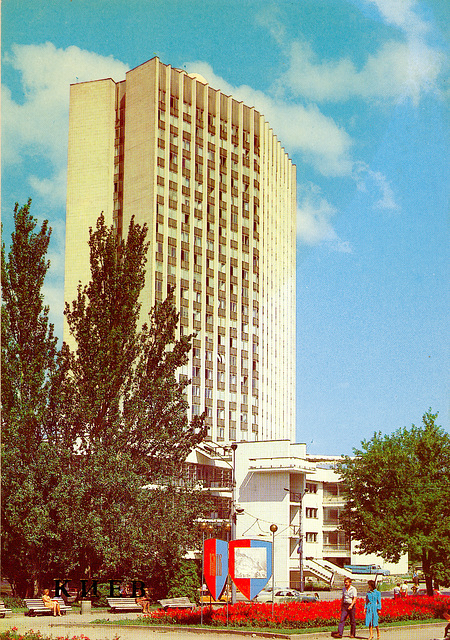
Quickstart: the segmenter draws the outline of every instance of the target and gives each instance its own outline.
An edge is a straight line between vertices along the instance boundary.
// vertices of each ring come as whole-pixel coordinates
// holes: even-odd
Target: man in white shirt
[[[346,619],[350,617],[350,638],[356,638],[356,624],[355,607],[357,596],[357,589],[353,586],[350,578],[345,578],[342,592],[341,607],[341,615],[338,627],[338,631],[331,634],[333,638],[342,638]]]

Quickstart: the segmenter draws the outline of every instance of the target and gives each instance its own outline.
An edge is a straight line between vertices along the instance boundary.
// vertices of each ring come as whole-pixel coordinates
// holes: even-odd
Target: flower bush
[[[228,624],[235,627],[294,628],[301,628],[335,626],[339,620],[340,614],[340,600],[307,603],[288,602],[275,604],[272,612],[272,603],[264,603],[240,602],[234,605],[230,605],[228,611]],[[450,608],[450,598],[422,597],[410,597],[403,599],[383,599],[380,615],[380,623],[386,623],[405,620],[423,620],[442,617],[442,613]],[[144,616],[145,620],[149,623],[189,625],[199,625],[201,621],[201,609],[192,610],[180,610],[156,611]],[[227,622],[227,608],[224,606],[217,609],[203,607],[203,624],[210,626],[225,626]],[[356,607],[356,618],[359,623],[364,624],[364,599],[359,598]]]

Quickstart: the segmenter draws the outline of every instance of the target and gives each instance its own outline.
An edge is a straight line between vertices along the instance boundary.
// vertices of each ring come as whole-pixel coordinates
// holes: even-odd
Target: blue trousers
[[[356,633],[356,622],[355,607],[349,608],[351,603],[344,603],[342,604],[340,621],[338,627],[338,631],[339,635],[343,635],[344,628],[347,617],[349,617],[350,621],[350,635],[355,637]]]

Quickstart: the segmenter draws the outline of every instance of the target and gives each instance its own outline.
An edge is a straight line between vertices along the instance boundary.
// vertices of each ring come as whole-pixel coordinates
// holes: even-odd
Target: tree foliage
[[[203,415],[188,422],[185,390],[190,380],[178,377],[178,369],[187,362],[192,336],[175,337],[178,318],[172,292],[150,311],[148,324],[140,325],[140,295],[144,285],[147,244],[145,228],[131,222],[126,239],[122,240],[101,216],[89,234],[91,281],[78,287],[76,299],[64,309],[72,341],[57,352],[46,309],[35,289],[41,287],[48,264],[45,260],[49,233],[45,224],[40,234],[34,234],[28,206],[17,212],[16,229],[9,261],[1,259],[7,285],[1,330],[6,337],[3,354],[8,383],[2,401],[8,409],[4,416],[5,444],[11,529],[8,540],[11,562],[10,578],[16,581],[21,595],[56,577],[106,577],[151,578],[158,586],[158,595],[165,595],[173,572],[188,548],[194,545],[197,536],[193,522],[206,506],[199,493],[182,486],[180,480],[184,459],[204,436]],[[36,299],[34,314],[19,312],[32,288]],[[26,396],[28,404],[22,403],[25,376],[32,378]],[[19,580],[14,564],[19,558],[24,574]],[[40,332],[30,332],[31,314]],[[24,347],[15,347],[25,335]],[[13,533],[22,528],[21,535],[15,539]]]
[[[2,418],[4,443],[12,443],[21,449],[22,454],[31,460],[42,438],[42,420],[46,410],[49,380],[47,375],[54,367],[56,352],[56,339],[53,334],[53,326],[48,320],[49,308],[44,305],[42,289],[49,262],[46,257],[51,231],[48,227],[48,221],[44,221],[40,230],[35,232],[37,222],[30,214],[31,200],[21,208],[17,203],[14,210],[15,230],[12,235],[11,246],[7,257],[4,243],[2,241],[1,267],[2,289]]]
[[[66,303],[65,314],[70,332],[76,342],[76,350],[62,349],[61,368],[70,374],[64,381],[70,380],[70,388],[64,385],[64,394],[69,394],[70,402],[64,401],[65,411],[60,411],[62,432],[73,429],[78,439],[78,450],[89,456],[97,447],[112,448],[116,453],[127,454],[134,463],[142,466],[142,473],[155,473],[177,465],[204,436],[203,419],[196,416],[190,424],[187,418],[187,403],[184,392],[189,380],[176,378],[176,371],[188,361],[192,335],[174,339],[179,317],[174,305],[173,288],[165,301],[151,309],[148,323],[139,330],[139,296],[144,285],[147,246],[145,242],[146,229],[131,221],[126,241],[119,239],[112,228],[108,230],[101,215],[95,231],[90,230],[91,282],[85,286],[79,285],[77,299],[70,305]]]
[[[144,285],[146,254],[146,229],[131,221],[126,240],[121,240],[100,215],[95,230],[90,229],[91,282],[86,286],[79,285],[77,297],[71,305],[66,304],[65,315],[77,347],[72,351],[65,345],[60,356],[61,393],[55,381],[52,397],[58,420],[54,414],[48,428],[53,427],[56,441],[72,443],[71,466],[73,470],[71,487],[67,487],[67,500],[62,500],[66,510],[62,522],[66,523],[65,535],[73,540],[78,549],[78,568],[86,576],[101,572],[117,572],[128,575],[139,571],[154,576],[159,566],[169,567],[180,558],[194,539],[193,519],[201,511],[199,495],[176,486],[186,456],[204,437],[203,417],[197,417],[189,424],[184,390],[190,381],[177,378],[177,370],[187,362],[192,336],[174,337],[179,317],[175,308],[172,289],[165,301],[150,310],[149,323],[139,328],[140,294]],[[76,490],[79,509],[73,509],[73,495]]]
[[[354,449],[354,457],[346,457],[340,467],[340,472],[346,488],[347,500],[342,519],[343,527],[348,535],[360,542],[360,550],[365,553],[375,553],[394,563],[406,552],[421,557],[428,590],[431,596],[433,579],[444,582],[450,581],[448,569],[450,557],[450,435],[436,424],[437,415],[429,411],[423,415],[423,424],[417,428],[414,424],[411,429],[402,428],[390,435],[374,434],[373,439],[363,441],[361,450]]]
[[[1,320],[2,336],[1,358],[2,370],[1,400],[2,412],[2,570],[4,575],[12,580],[13,586],[23,594],[30,588],[31,576],[36,575],[37,567],[47,562],[47,553],[41,549],[42,542],[52,537],[50,510],[47,495],[51,481],[48,471],[48,449],[45,444],[43,426],[47,409],[51,373],[55,370],[56,342],[48,316],[49,308],[44,304],[42,289],[49,262],[46,257],[51,231],[46,220],[37,230],[37,222],[30,213],[31,203],[30,199],[25,206],[16,205],[14,211],[15,228],[8,254],[2,241],[1,256],[2,298]]]
[[[191,602],[197,602],[201,596],[201,569],[196,564],[191,561],[182,560],[177,567],[175,576],[171,579],[168,591],[168,597],[173,598],[178,597],[187,596]]]

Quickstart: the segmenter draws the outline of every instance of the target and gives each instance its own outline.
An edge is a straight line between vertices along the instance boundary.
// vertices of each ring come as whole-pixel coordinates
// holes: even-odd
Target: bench
[[[45,606],[41,598],[35,599],[25,599],[24,601],[26,606],[29,610],[24,615],[32,616],[41,615],[52,615],[52,609]],[[72,610],[72,607],[65,604],[62,597],[56,598],[60,606],[61,614],[65,615],[67,612]]]
[[[137,612],[142,613],[142,607],[140,604],[136,603],[135,598],[129,597],[115,597],[113,598],[107,598],[108,608],[109,606],[109,611],[113,613],[122,611],[123,612]]]
[[[12,613],[12,610],[6,607],[3,601],[4,600],[0,600],[0,617],[4,619],[7,613]]]
[[[194,609],[197,604],[190,602],[188,597],[175,597],[177,598],[163,599],[158,601],[163,609],[166,610],[174,608],[185,608]]]

